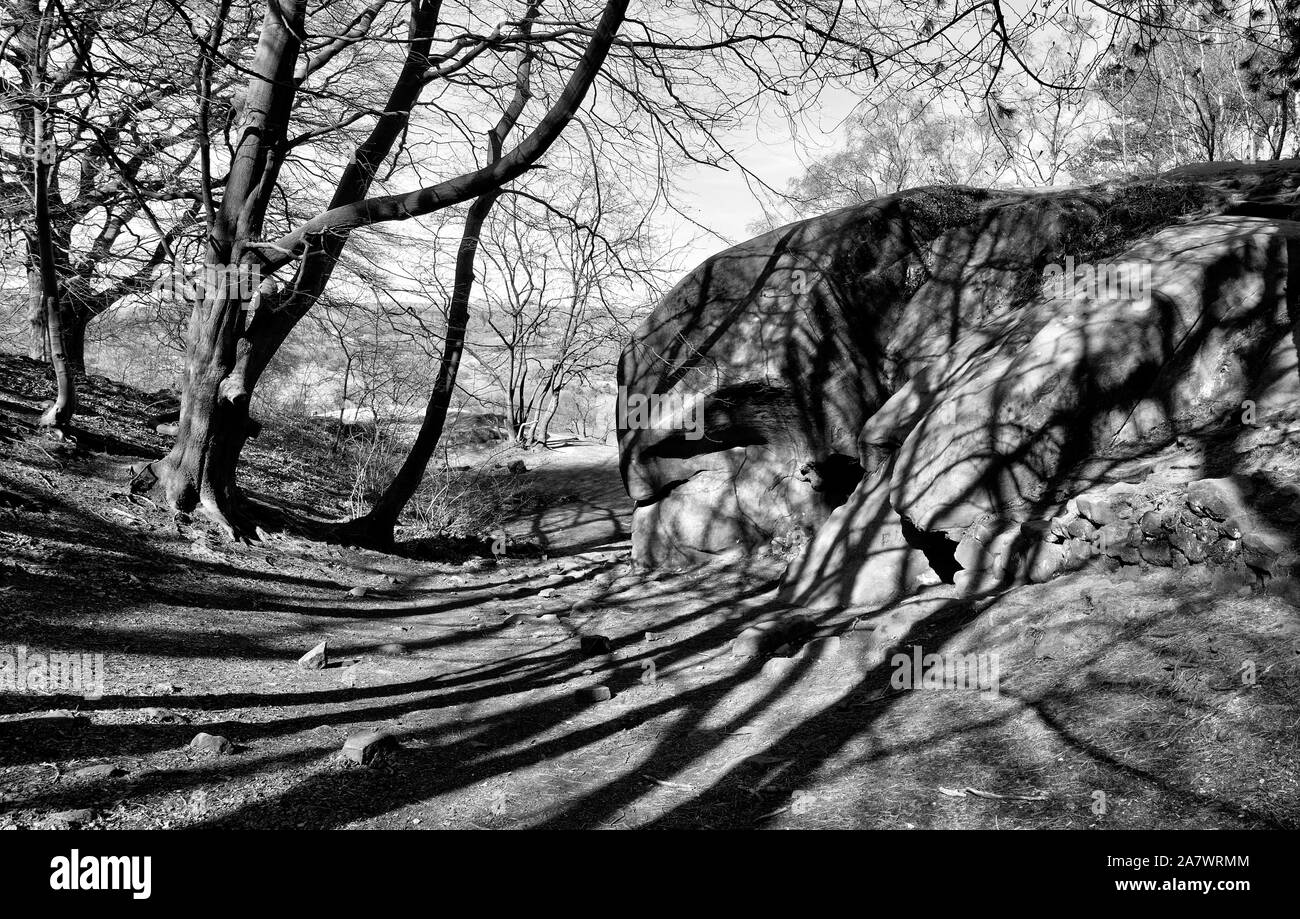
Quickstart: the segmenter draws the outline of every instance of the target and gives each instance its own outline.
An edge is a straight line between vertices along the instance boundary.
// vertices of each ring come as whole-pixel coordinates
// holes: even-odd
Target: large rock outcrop
[[[1300,161],[1259,164],[1208,164],[1131,182],[1041,191],[989,191],[949,186],[912,190],[774,231],[710,258],[677,286],[644,323],[619,363],[623,401],[660,402],[665,410],[621,419],[620,446],[625,484],[635,502],[633,551],[640,564],[676,566],[774,547],[793,556],[784,589],[788,600],[807,605],[885,603],[923,583],[944,582],[972,590],[1104,558],[1116,564],[1194,563],[1216,554],[1240,562],[1243,545],[1213,548],[1227,535],[1217,529],[1202,551],[1187,540],[1210,532],[1185,494],[1192,480],[1256,477],[1248,491],[1286,495],[1292,466],[1268,460],[1292,450],[1289,431],[1261,444],[1260,435],[1296,416],[1297,243],[1300,239]],[[1075,503],[1117,482],[1143,487],[1142,502],[1124,504],[1108,531]],[[1271,573],[1288,562],[1289,510],[1274,503],[1259,523]]]

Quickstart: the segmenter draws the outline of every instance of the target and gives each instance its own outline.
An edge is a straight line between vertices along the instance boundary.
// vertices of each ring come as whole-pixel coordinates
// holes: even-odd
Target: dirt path
[[[1224,826],[1296,826],[1295,748],[1236,693],[1171,683],[1160,662],[1186,659],[1188,650],[1169,640],[1115,675],[1115,656],[1161,640],[1139,633],[1125,647],[1071,661],[1032,660],[998,699],[962,692],[896,692],[875,630],[851,631],[843,614],[805,623],[810,635],[840,633],[838,650],[813,642],[802,655],[737,657],[732,642],[743,629],[773,614],[766,601],[773,571],[716,570],[658,580],[640,579],[607,552],[549,563],[508,562],[489,571],[461,574],[358,552],[286,570],[286,547],[267,553],[264,575],[242,582],[217,575],[218,569],[255,570],[260,550],[221,550],[181,568],[184,581],[208,587],[187,591],[173,578],[150,599],[121,596],[117,610],[53,598],[83,622],[57,635],[32,634],[31,644],[74,645],[106,653],[111,687],[102,700],[5,696],[1,824],[45,826],[79,810],[91,826],[330,827],[697,827]],[[1062,603],[1077,589],[1060,583],[1004,600],[995,610],[919,604],[907,637],[934,648],[964,631]],[[404,749],[379,769],[342,762],[337,753],[350,733],[376,727],[393,732]],[[231,738],[239,752],[217,757],[193,755],[185,747],[199,730]],[[333,659],[325,671],[302,671],[293,660],[323,638]],[[1096,679],[1122,679],[1145,674],[1111,698],[1084,692]],[[1109,795],[1109,817],[1089,811],[1098,789]],[[1031,800],[977,798],[967,788]],[[1264,704],[1286,707],[1274,684]],[[346,587],[369,585],[366,597],[350,597]],[[1201,694],[1195,718],[1186,709],[1193,696]]]
[[[549,554],[566,555],[594,551],[630,550],[631,503],[623,487],[618,468],[617,448],[609,445],[573,445],[533,454],[528,459],[532,480],[545,492],[574,495],[575,500],[547,508],[539,514],[512,522],[506,528],[511,538],[536,541]]]

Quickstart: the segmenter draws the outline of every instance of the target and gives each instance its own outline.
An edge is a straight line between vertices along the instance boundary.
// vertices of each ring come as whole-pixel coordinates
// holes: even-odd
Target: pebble
[[[64,709],[53,710],[41,714],[37,717],[47,720],[76,720],[77,716],[74,712]]]

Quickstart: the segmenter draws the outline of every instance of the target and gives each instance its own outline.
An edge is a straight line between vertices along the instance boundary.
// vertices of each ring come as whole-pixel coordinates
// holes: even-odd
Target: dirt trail
[[[545,492],[575,496],[574,500],[547,508],[537,514],[514,521],[505,528],[513,539],[536,541],[548,553],[557,555],[596,551],[630,550],[631,503],[624,489],[618,468],[617,447],[585,444],[560,447],[530,455],[527,461],[532,481]]]

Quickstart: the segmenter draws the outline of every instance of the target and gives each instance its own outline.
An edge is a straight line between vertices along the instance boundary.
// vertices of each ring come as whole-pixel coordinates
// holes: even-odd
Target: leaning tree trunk
[[[350,235],[346,227],[318,235],[304,242],[305,250],[293,281],[284,291],[268,294],[236,345],[236,364],[226,388],[231,395],[246,401],[272,358],[297,323],[318,300],[327,287]],[[409,125],[410,113],[417,104],[430,62],[430,52],[441,5],[440,0],[422,0],[411,5],[410,41],[402,70],[370,135],[356,150],[338,182],[329,205],[330,211],[364,201],[381,167]],[[239,460],[237,451],[231,462]]]
[[[209,216],[210,231],[204,290],[194,301],[187,336],[186,368],[177,441],[168,455],[150,466],[156,481],[150,484],[177,510],[201,509],[233,536],[238,527],[235,473],[238,457],[249,432],[248,394],[234,373],[237,361],[236,344],[244,326],[247,303],[242,279],[256,261],[252,246],[261,234],[265,214],[283,160],[289,118],[296,93],[294,75],[303,30],[306,0],[272,0],[265,14],[251,71],[244,118],[226,179],[220,208]]]
[[[343,543],[371,546],[383,549],[392,547],[395,528],[400,515],[418,489],[439,442],[454,391],[468,323],[468,306],[474,283],[475,265],[482,227],[499,195],[495,193],[477,198],[470,207],[466,219],[457,258],[452,296],[447,313],[447,330],[437,377],[417,436],[402,466],[368,513],[339,526],[333,536]]]
[[[402,466],[368,513],[337,528],[333,535],[340,541],[386,548],[393,546],[395,528],[401,513],[417,491],[440,439],[454,391],[468,323],[468,308],[475,278],[475,264],[483,225],[501,193],[499,188],[476,197],[469,207],[457,256],[452,296],[447,313],[447,330],[437,377],[419,432]],[[500,162],[505,140],[515,126],[530,95],[530,75],[534,53],[531,49],[523,52],[516,70],[514,95],[488,136],[491,162]],[[527,38],[540,9],[542,0],[531,0],[518,30]],[[622,20],[620,12],[614,22]]]
[[[219,218],[212,218],[208,268],[244,265],[275,270],[298,258],[298,273],[284,298],[268,292],[244,334],[243,303],[230,298],[196,306],[191,318],[185,390],[178,441],[169,455],[153,466],[158,486],[178,508],[198,501],[231,529],[235,468],[248,428],[248,398],[272,356],[324,286],[352,227],[413,218],[499,191],[501,187],[533,168],[572,120],[601,69],[626,15],[628,0],[608,0],[588,44],[554,103],[523,142],[505,158],[500,146],[528,100],[527,75],[534,50],[524,50],[518,74],[519,89],[491,135],[493,163],[413,193],[366,199],[374,175],[361,153],[373,148],[376,167],[404,129],[428,74],[428,49],[441,0],[412,2],[412,42],[392,97],[410,97],[410,105],[389,105],[336,189],[336,205],[273,243],[258,242],[285,149],[288,119],[296,93],[294,62],[301,47],[306,0],[270,0],[252,67],[240,139],[231,157]],[[532,0],[518,31],[524,34],[540,10],[541,0]]]

